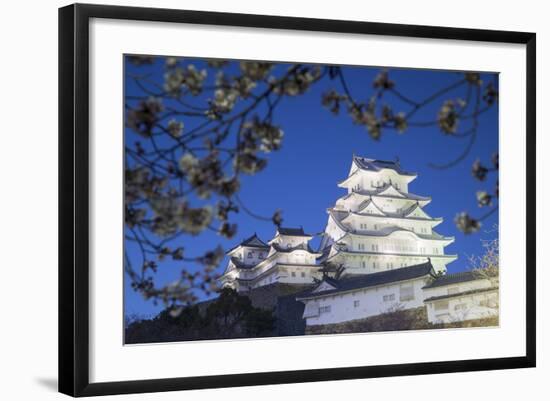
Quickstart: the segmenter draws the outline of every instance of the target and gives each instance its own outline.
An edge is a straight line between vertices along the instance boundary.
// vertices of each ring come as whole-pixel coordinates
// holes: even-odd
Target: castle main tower
[[[453,242],[454,238],[440,235],[433,229],[444,220],[431,217],[422,209],[432,201],[430,197],[420,196],[409,192],[409,185],[417,177],[416,173],[407,172],[401,168],[399,161],[385,161],[353,156],[352,164],[347,178],[340,182],[338,186],[347,190],[347,194],[338,199],[333,207],[327,209],[328,221],[321,244],[322,257],[318,260],[326,265],[345,268],[344,275],[356,275],[373,273],[422,264],[430,260],[435,272],[446,272],[446,265],[455,260],[458,256],[445,254],[444,248]]]

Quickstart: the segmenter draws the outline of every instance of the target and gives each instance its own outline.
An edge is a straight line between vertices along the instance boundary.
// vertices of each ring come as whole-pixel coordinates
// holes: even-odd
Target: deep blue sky
[[[334,204],[337,198],[345,194],[345,190],[338,188],[336,183],[347,176],[353,153],[371,158],[394,160],[398,156],[404,169],[417,172],[419,177],[408,187],[411,192],[432,197],[432,201],[424,210],[433,217],[443,217],[445,221],[435,229],[441,234],[455,237],[455,242],[446,248],[446,253],[459,254],[458,260],[448,265],[449,272],[464,270],[468,266],[467,255],[478,255],[481,251],[480,238],[493,238],[497,233],[487,233],[498,221],[497,213],[485,220],[479,234],[466,236],[456,229],[453,220],[458,212],[465,210],[477,217],[486,211],[477,206],[475,192],[481,189],[492,190],[496,179],[492,174],[485,184],[475,180],[471,174],[471,166],[477,157],[489,165],[492,152],[498,151],[498,105],[480,116],[477,140],[465,160],[448,170],[438,170],[429,166],[429,162],[440,163],[451,161],[461,153],[466,146],[468,138],[453,138],[443,135],[437,127],[409,128],[403,135],[390,130],[383,132],[380,142],[372,140],[364,128],[353,124],[345,110],[337,117],[321,106],[321,93],[337,85],[326,78],[303,95],[293,98],[286,97],[280,104],[275,114],[274,122],[282,127],[285,133],[282,149],[270,154],[268,167],[259,174],[243,179],[239,197],[258,214],[269,216],[277,209],[283,210],[284,226],[302,226],[311,234],[322,232],[327,221],[326,208]],[[255,232],[266,241],[273,237],[275,229],[271,223],[256,220],[241,212],[233,220],[239,224],[238,234],[230,241],[210,232],[205,232],[197,237],[181,236],[182,246],[198,254],[219,244],[228,249]],[[418,100],[459,79],[456,72],[396,69],[392,67],[390,74],[400,92]],[[351,92],[358,98],[367,98],[373,93],[372,82],[380,67],[344,67]],[[162,308],[144,299],[130,288],[129,280],[125,280],[125,314],[153,315]],[[450,98],[465,97],[467,91],[463,88],[447,94],[416,114],[415,121],[433,121],[443,101]],[[162,82],[164,60],[159,58],[153,66],[138,67],[126,62],[126,73],[151,73],[152,78]],[[156,279],[160,283],[174,280],[180,270],[168,262],[161,264]],[[126,76],[126,95],[143,95],[141,91]],[[397,99],[388,97],[387,102],[397,111],[408,108]],[[126,140],[132,142],[137,138],[133,133],[126,129]],[[131,258],[138,257],[135,247],[127,245]],[[483,83],[493,79],[489,74],[482,74]],[[225,260],[219,268],[220,274],[225,266]]]

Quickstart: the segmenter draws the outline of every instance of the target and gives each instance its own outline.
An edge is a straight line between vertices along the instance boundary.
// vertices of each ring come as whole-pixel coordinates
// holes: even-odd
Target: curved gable
[[[388,232],[388,237],[413,238],[412,239],[416,240],[420,238],[417,234],[412,231],[399,227],[395,227],[395,229],[389,233]]]
[[[405,198],[405,197],[401,192],[396,189],[392,185],[388,185],[388,187],[377,194],[378,195],[385,196],[389,196],[396,197]]]
[[[336,289],[337,288],[333,285],[332,285],[326,281],[322,281],[316,288],[311,291],[312,293],[316,293],[318,292],[332,290]]]
[[[357,212],[359,212],[362,214],[371,214],[375,215],[384,216],[384,213],[369,199],[361,204],[357,210]]]
[[[423,211],[421,207],[417,204],[416,207],[412,208],[406,215],[405,213],[405,217],[411,217],[418,218],[431,219],[431,218],[427,213]]]

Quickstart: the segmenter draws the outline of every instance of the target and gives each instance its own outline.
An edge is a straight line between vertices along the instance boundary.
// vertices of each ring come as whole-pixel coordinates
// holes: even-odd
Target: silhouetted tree
[[[271,310],[255,308],[247,296],[239,295],[235,290],[224,288],[217,299],[201,305],[194,305],[186,307],[172,306],[164,310],[152,319],[135,321],[128,325],[125,337],[126,343],[136,343],[193,340],[216,339],[250,337],[259,337],[273,335],[275,324],[275,318]]]

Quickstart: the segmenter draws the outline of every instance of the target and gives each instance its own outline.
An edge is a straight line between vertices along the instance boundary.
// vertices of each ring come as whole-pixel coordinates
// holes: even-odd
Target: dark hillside
[[[171,311],[165,310],[153,318],[133,322],[126,328],[125,335],[126,344],[217,339],[303,335],[305,331],[305,324],[302,318],[304,305],[296,300],[292,294],[305,290],[306,286],[295,286],[284,284],[274,284],[253,290],[245,294],[240,294],[228,289],[222,290],[218,297],[183,309],[175,316]]]

